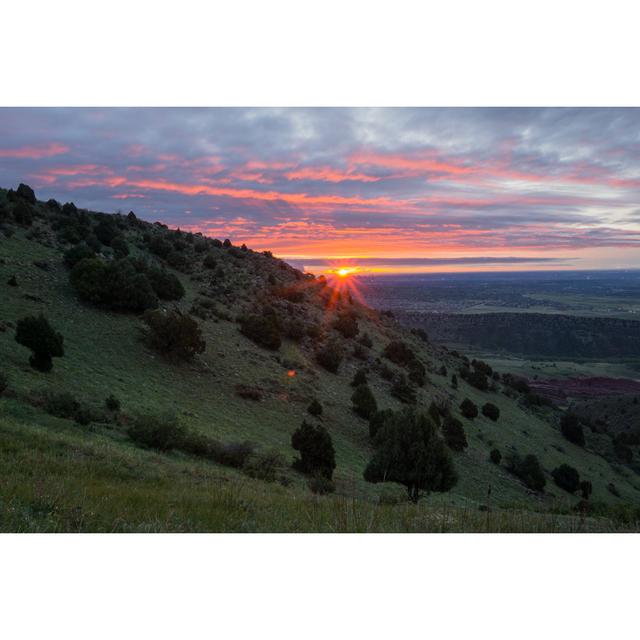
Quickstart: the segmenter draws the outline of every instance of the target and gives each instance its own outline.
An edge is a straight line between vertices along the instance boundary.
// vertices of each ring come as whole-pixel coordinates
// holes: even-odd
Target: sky
[[[54,198],[96,211],[133,211],[140,217],[268,251],[316,274],[346,265],[365,273],[493,270],[640,268],[640,109],[381,108],[325,109],[273,108],[0,108],[0,186],[7,188],[24,181],[35,189],[38,199]]]

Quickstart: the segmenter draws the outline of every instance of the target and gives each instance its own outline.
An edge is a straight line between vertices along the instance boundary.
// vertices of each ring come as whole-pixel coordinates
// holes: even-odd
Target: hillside
[[[344,284],[300,272],[270,254],[139,220],[134,214],[110,215],[82,210],[70,203],[33,201],[27,191],[0,191],[0,371],[5,381],[0,398],[0,530],[182,531],[253,531],[610,530],[622,526],[635,528],[635,505],[640,505],[640,480],[627,461],[612,461],[599,454],[605,435],[585,428],[586,447],[568,442],[559,429],[561,410],[540,404],[499,373],[489,376],[487,391],[471,385],[477,368],[462,355],[430,342],[422,332],[406,330],[391,317],[371,310]],[[450,492],[429,494],[416,505],[407,503],[404,488],[390,483],[366,483],[362,474],[373,453],[368,422],[352,411],[353,377],[363,367],[379,409],[401,410],[413,393],[417,410],[427,412],[434,403],[443,421],[448,414],[462,422],[469,447],[452,453],[459,480]],[[257,452],[280,454],[276,475],[268,482],[248,466],[230,465],[186,452],[141,447],[129,435],[138,416],[167,414],[191,433],[226,444],[250,442]],[[291,436],[304,420],[325,425],[335,448],[334,494],[312,495],[306,476],[291,468]],[[187,361],[163,356],[145,338],[142,311],[156,306],[196,320],[206,347]],[[29,366],[29,350],[14,340],[19,319],[42,313],[64,338],[64,356],[54,358],[52,371],[43,373]],[[556,486],[550,472],[562,464],[572,465],[593,487],[585,517],[573,510],[580,498]],[[543,491],[532,491],[506,465],[508,456],[536,454],[547,480]],[[130,271],[135,291],[124,281],[117,298],[99,297],[91,273],[115,264],[111,285]],[[489,402],[500,409],[496,422],[481,414],[471,420],[460,415],[460,404],[467,398],[480,407]],[[395,364],[385,351],[392,342],[402,342],[412,354],[410,363]],[[341,359],[335,373],[320,365],[319,352],[329,346]],[[54,407],[60,394],[70,394],[77,405],[72,416]],[[322,417],[311,417],[307,409],[315,398],[322,404]],[[494,465],[488,457],[495,447],[502,453],[503,463]],[[104,409],[107,397],[117,398],[119,408]],[[70,277],[83,257],[86,273]],[[411,374],[401,394],[396,383]],[[416,361],[424,367],[423,375],[411,368]],[[145,278],[159,286],[146,290]]]

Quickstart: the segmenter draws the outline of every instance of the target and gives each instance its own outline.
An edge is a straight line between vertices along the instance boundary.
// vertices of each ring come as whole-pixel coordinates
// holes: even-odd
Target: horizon
[[[15,187],[20,181],[31,185],[40,198],[76,201],[80,207],[108,212],[133,210],[139,217],[215,237],[225,237],[259,251],[268,250],[302,270],[320,274],[347,268],[365,275],[478,272],[623,270],[640,268],[640,110],[608,108],[393,108],[389,109],[209,108],[4,108],[0,110],[0,183]]]

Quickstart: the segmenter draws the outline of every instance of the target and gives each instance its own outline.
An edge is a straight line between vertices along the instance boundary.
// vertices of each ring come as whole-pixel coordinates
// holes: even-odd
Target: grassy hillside
[[[102,261],[112,261],[117,248],[93,239],[106,216],[87,212],[66,213],[53,203],[29,205],[33,219],[19,224],[15,211],[20,198],[0,191],[0,368],[8,383],[0,398],[0,530],[53,531],[287,531],[610,530],[620,526],[635,528],[635,511],[627,506],[640,505],[640,480],[629,466],[610,462],[597,453],[599,435],[588,432],[585,449],[567,441],[558,429],[559,412],[549,407],[527,407],[522,397],[497,380],[490,391],[480,391],[458,376],[458,388],[452,388],[451,375],[468,366],[464,357],[432,344],[353,299],[345,289],[338,297],[331,284],[302,274],[273,257],[122,216],[110,218],[131,257],[143,258],[177,276],[185,289],[184,298],[159,305],[193,315],[200,327],[207,349],[189,362],[169,361],[144,341],[140,314],[115,311],[81,300],[71,284],[63,253],[82,240],[94,243]],[[403,404],[392,395],[387,373],[397,376],[401,369],[382,354],[392,340],[404,341],[428,370],[425,386],[414,385],[417,409],[426,411],[434,399],[463,422],[469,447],[453,456],[460,480],[449,493],[428,495],[417,505],[408,504],[401,486],[365,483],[362,473],[373,452],[367,422],[352,412],[350,380],[363,366],[379,408],[399,410]],[[139,414],[170,414],[191,431],[226,443],[249,441],[260,451],[277,450],[286,460],[276,482],[263,482],[235,469],[178,452],[162,453],[134,445],[126,430]],[[308,415],[307,406],[316,397],[325,409],[320,420],[330,433],[336,450],[335,495],[317,496],[309,491],[306,478],[291,468],[291,434]],[[14,340],[16,323],[21,317],[42,313],[64,337],[65,357],[55,358],[52,372],[42,373],[29,366],[29,351]],[[285,337],[276,351],[261,347],[240,332],[238,319],[269,305],[287,322],[305,326],[304,336]],[[536,454],[548,479],[544,492],[531,491],[503,465],[491,464],[488,454],[494,447],[507,454]],[[592,514],[587,519],[572,512],[579,498],[555,486],[550,471],[566,462],[593,483]],[[95,413],[87,425],[47,413],[46,394],[69,393]],[[460,417],[459,406],[465,397],[480,406],[489,401],[501,409],[497,423],[481,415],[472,420]],[[316,350],[328,342],[337,341],[344,357],[336,374],[317,364]],[[359,336],[345,339],[333,326],[344,312],[357,317]],[[116,396],[122,406],[117,416],[102,416],[106,397]],[[151,249],[158,238],[173,245],[170,255],[161,257]],[[372,339],[371,348],[357,350],[358,338],[366,332]],[[240,397],[248,388],[259,400]]]

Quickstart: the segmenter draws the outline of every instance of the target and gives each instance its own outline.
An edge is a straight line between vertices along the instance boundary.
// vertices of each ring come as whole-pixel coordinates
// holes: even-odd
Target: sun
[[[336,272],[339,277],[343,278],[349,275],[355,271],[355,269],[347,267],[337,268]]]

